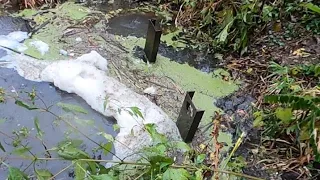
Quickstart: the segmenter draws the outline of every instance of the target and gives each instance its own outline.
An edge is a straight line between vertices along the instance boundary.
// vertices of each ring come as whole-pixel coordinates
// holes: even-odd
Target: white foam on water
[[[75,93],[81,97],[95,110],[106,116],[111,116],[115,118],[120,128],[120,132],[115,138],[114,144],[116,156],[122,159],[131,160],[136,160],[140,158],[137,154],[141,148],[151,145],[151,138],[144,128],[143,124],[152,123],[156,125],[158,132],[163,134],[171,140],[181,140],[179,132],[175,124],[163,110],[144,96],[137,93],[130,89],[120,82],[113,78],[107,75],[107,60],[95,51],[91,52],[82,56],[72,60],[50,61],[39,61],[23,55],[15,54],[11,54],[7,60],[12,64],[11,68],[15,68],[19,74],[29,80],[38,81],[52,82],[56,87],[69,93]],[[138,107],[144,118],[132,116],[130,113],[130,107]],[[107,98],[108,103],[104,109],[104,103]],[[114,156],[114,161],[119,159]]]
[[[28,34],[27,32],[19,31],[15,31],[10,33],[7,35],[8,38],[15,41],[20,42],[24,41],[24,40],[29,38]]]
[[[22,52],[28,49],[23,43],[21,43],[22,41],[28,38],[28,36],[27,32],[17,31],[13,32],[9,33],[11,34],[5,35],[0,35],[0,46],[5,47]]]
[[[45,55],[45,52],[46,54],[49,50],[49,45],[44,42],[39,40],[36,40],[29,43],[29,44],[37,49],[41,54],[41,55]]]

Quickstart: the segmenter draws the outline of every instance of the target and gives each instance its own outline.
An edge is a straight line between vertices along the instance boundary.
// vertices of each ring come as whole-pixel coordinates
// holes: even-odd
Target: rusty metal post
[[[201,120],[204,113],[204,111],[202,110],[197,110],[192,100],[193,97],[195,92],[194,91],[190,91],[188,92],[187,92],[183,103],[180,111],[178,119],[176,123],[182,138],[186,143],[191,142],[197,130]]]
[[[157,55],[161,37],[162,31],[159,24],[156,20],[157,19],[149,19],[149,23],[148,28],[146,40],[144,51],[147,59],[144,59],[145,63],[147,61],[154,63],[156,60]]]

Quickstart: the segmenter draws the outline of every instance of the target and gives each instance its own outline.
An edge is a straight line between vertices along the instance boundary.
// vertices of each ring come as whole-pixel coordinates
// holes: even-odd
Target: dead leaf
[[[282,28],[281,22],[276,22],[273,26],[273,31],[278,32],[279,32],[283,29]]]
[[[305,52],[305,48],[300,48],[296,50],[292,53],[292,54],[296,56],[305,57],[311,56],[310,55],[310,53]]]
[[[202,152],[206,147],[206,145],[204,144],[200,144],[199,147]]]

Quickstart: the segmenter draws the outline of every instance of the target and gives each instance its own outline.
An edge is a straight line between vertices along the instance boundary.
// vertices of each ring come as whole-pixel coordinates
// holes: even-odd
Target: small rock
[[[62,55],[67,56],[68,54],[68,52],[62,49],[60,49],[59,53]]]
[[[248,110],[250,106],[250,102],[244,102],[244,103],[239,105],[237,108],[240,110]]]
[[[231,101],[227,101],[226,100],[225,105],[226,110],[233,110],[234,109],[233,104],[233,102]]]
[[[82,40],[82,38],[81,37],[77,37],[75,40],[78,42],[81,42]]]
[[[157,93],[156,92],[156,88],[152,86],[147,88],[143,91],[145,94],[153,95],[156,95]]]
[[[234,105],[236,106],[243,103],[245,100],[245,98],[243,97],[238,97],[234,99]]]
[[[227,110],[226,113],[227,114],[230,116],[232,116],[233,112],[232,110]]]

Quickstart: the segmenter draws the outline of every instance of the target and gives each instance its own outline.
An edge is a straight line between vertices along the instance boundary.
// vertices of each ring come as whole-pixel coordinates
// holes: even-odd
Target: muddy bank
[[[15,71],[8,69],[0,68],[0,87],[4,88],[8,94],[16,95],[17,94],[22,98],[28,98],[26,92],[30,92],[35,89],[39,97],[35,102],[37,106],[43,107],[52,105],[51,111],[58,116],[68,117],[68,121],[95,141],[99,143],[103,143],[107,140],[96,133],[103,131],[114,136],[117,134],[113,129],[114,119],[105,117],[90,108],[85,101],[76,95],[63,92],[57,89],[48,83],[40,83],[28,81],[18,75]],[[39,120],[40,129],[44,132],[43,140],[47,149],[56,147],[58,143],[69,138],[82,140],[81,149],[87,152],[93,157],[98,157],[105,159],[113,159],[111,154],[105,155],[99,151],[93,152],[97,145],[89,140],[79,133],[61,121],[56,120],[54,116],[48,113],[36,111],[30,111],[15,104],[13,99],[7,99],[5,103],[0,105],[0,116],[1,122],[0,129],[1,133],[4,133],[9,136],[15,137],[12,132],[27,128],[30,133],[28,137],[21,142],[31,148],[31,151],[41,157],[45,156],[45,149],[41,142],[35,137],[37,132],[35,129],[34,120],[36,116]],[[10,165],[22,169],[27,168],[31,161],[23,160],[16,155],[0,152],[0,156],[4,158],[5,162]],[[47,168],[54,174],[60,171],[64,167],[68,165],[68,162],[60,161],[48,161],[47,163],[43,162],[36,163],[36,168]],[[66,112],[56,105],[59,102],[77,105],[87,110],[87,114],[75,114]],[[12,139],[3,137],[2,143],[7,153],[13,151]],[[7,176],[7,170],[5,166],[1,165],[0,172],[0,179],[5,179]],[[67,172],[56,177],[59,179],[72,179]],[[25,172],[29,174],[33,173],[33,168],[29,167]],[[25,155],[31,155],[27,153]]]
[[[222,70],[213,71],[215,62],[211,57],[206,58],[207,52],[200,52],[188,49],[184,43],[175,41],[173,37],[176,32],[172,34],[164,34],[158,56],[157,63],[150,65],[144,63],[138,58],[133,56],[135,47],[138,46],[143,47],[144,42],[143,38],[117,36],[116,33],[110,34],[112,26],[106,27],[104,23],[93,23],[91,29],[85,28],[83,24],[91,19],[95,20],[95,14],[84,8],[73,5],[69,3],[60,7],[59,11],[54,12],[57,18],[51,19],[51,13],[43,15],[50,23],[33,36],[33,39],[39,39],[49,44],[52,51],[43,56],[33,51],[28,51],[31,55],[45,59],[55,59],[64,57],[58,54],[60,48],[64,49],[76,56],[80,55],[91,50],[96,50],[110,62],[110,75],[117,79],[138,93],[143,94],[144,89],[153,86],[157,89],[155,96],[148,96],[152,101],[163,109],[174,121],[177,118],[185,92],[191,90],[195,90],[196,94],[194,100],[198,108],[206,110],[205,114],[203,118],[202,125],[211,122],[211,116],[217,108],[213,103],[216,99],[227,95],[233,92],[237,89],[237,82],[223,77],[229,77],[228,73]],[[117,21],[120,25],[118,29],[124,29],[129,28],[128,32],[134,32],[139,28],[142,23],[146,29],[148,17],[136,20],[134,16],[123,22],[119,19],[113,24],[116,28]],[[221,139],[228,144],[224,150],[227,152],[233,144],[231,135],[225,132]],[[74,12],[80,9],[83,11],[75,13],[80,16],[72,17],[66,11],[71,8]],[[73,27],[70,22],[76,21],[79,27]],[[146,30],[141,30],[141,34],[146,33]],[[75,41],[81,37],[81,42]],[[30,15],[28,16],[35,19],[39,16],[33,17]],[[212,73],[204,73],[200,71],[210,72]],[[109,23],[114,23],[110,19]],[[125,26],[129,22],[129,27]],[[65,19],[73,19],[68,21]]]

